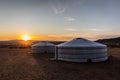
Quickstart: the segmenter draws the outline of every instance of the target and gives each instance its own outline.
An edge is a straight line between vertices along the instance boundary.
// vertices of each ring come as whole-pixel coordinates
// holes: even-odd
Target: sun
[[[31,40],[31,37],[27,35],[24,35],[20,38],[25,41]]]

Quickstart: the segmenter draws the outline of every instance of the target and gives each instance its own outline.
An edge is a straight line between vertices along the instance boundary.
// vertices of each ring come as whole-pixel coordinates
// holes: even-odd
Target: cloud
[[[72,32],[77,31],[78,31],[78,29],[72,28],[67,28],[63,30],[70,31],[74,31]]]
[[[66,8],[65,7],[63,8],[59,7],[51,6],[55,14],[60,14],[65,12]]]
[[[75,18],[71,17],[64,17],[66,21],[72,21],[70,22],[77,20]]]
[[[119,37],[120,34],[100,34],[96,35],[96,38],[99,39],[105,39],[110,38]]]
[[[51,3],[51,7],[55,14],[60,14],[65,12],[67,7],[66,3],[68,3],[64,0],[65,1],[61,0],[63,1],[59,0],[51,0],[50,3]]]
[[[105,29],[100,29],[92,28],[88,30],[95,31],[105,31]]]
[[[61,35],[48,35],[48,38],[55,41],[65,41],[70,40],[74,38],[73,36]]]
[[[64,40],[62,41],[70,40],[76,38],[84,38],[92,40],[96,40],[96,35],[94,34],[80,33],[79,32],[75,33],[64,34],[56,35],[58,34],[54,35],[49,35],[49,39],[58,40]]]
[[[76,5],[80,5],[86,0],[49,0],[50,4],[50,5],[52,9],[55,14],[61,14],[65,12],[67,10],[65,9],[69,9],[67,8],[71,9],[71,7],[78,6]],[[70,20],[73,21],[73,19]]]

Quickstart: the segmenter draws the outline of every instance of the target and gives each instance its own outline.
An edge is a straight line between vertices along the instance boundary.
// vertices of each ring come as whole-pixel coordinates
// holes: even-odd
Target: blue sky
[[[18,36],[26,34],[34,37],[34,39],[39,40],[67,40],[78,37],[81,37],[93,40],[105,38],[118,37],[120,36],[120,10],[120,0],[0,0],[0,35],[1,33],[0,38],[2,40],[7,40],[16,39]]]

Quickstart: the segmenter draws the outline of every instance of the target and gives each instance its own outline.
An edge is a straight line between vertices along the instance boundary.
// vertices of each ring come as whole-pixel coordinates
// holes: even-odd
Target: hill
[[[27,48],[32,47],[30,46],[34,44],[37,43],[41,41],[31,40],[27,41],[19,40],[11,40],[7,41],[0,41],[0,48],[7,48],[5,47],[12,48]],[[56,45],[64,42],[65,41],[47,41],[50,42]]]
[[[100,39],[95,42],[99,42],[107,45],[110,47],[120,47],[120,37],[116,37],[118,38],[114,38],[104,39]]]

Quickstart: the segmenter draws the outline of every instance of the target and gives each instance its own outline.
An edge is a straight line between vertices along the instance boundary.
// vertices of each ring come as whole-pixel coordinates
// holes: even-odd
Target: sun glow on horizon
[[[28,35],[24,35],[20,37],[22,38],[21,39],[25,41],[31,40],[31,37]]]

